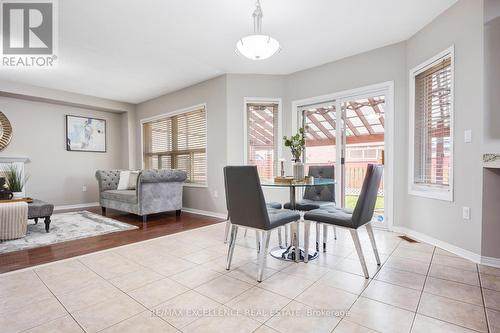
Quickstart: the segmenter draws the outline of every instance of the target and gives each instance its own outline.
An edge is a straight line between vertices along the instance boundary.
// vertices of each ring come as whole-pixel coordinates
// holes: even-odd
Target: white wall
[[[26,156],[32,161],[26,165],[26,172],[30,177],[26,187],[27,195],[36,198],[58,205],[69,205],[94,202],[98,202],[98,191],[97,182],[94,175],[97,169],[114,169],[122,167],[122,142],[121,114],[55,104],[3,97],[0,97],[0,109],[9,119],[13,128],[13,137],[11,142],[5,150],[0,152],[0,156]],[[100,118],[107,120],[107,153],[79,152],[66,151],[65,138],[65,115],[74,115]],[[82,191],[83,184],[87,186],[87,192]]]
[[[484,117],[484,139],[483,152],[488,153],[500,153],[500,62],[500,10],[498,10],[498,16],[487,21],[484,26],[484,76],[485,87],[484,85],[485,103],[484,108],[485,112]],[[494,1],[485,2],[485,13],[491,12],[491,8],[486,6]],[[500,0],[496,0],[497,7],[500,8]]]
[[[416,66],[452,45],[455,44],[455,89],[454,112],[454,163],[455,201],[450,202],[428,199],[409,195],[405,207],[406,214],[401,222],[406,227],[434,238],[477,254],[481,253],[482,165],[483,97],[483,12],[482,1],[474,0],[461,0],[412,37],[407,42],[407,70]],[[471,221],[462,220],[462,206],[471,207]],[[473,143],[463,143],[464,132],[467,128],[473,131]],[[401,154],[402,159],[408,159]]]
[[[227,157],[226,148],[227,144],[226,117],[226,76],[221,76],[193,86],[171,93],[137,105],[136,113],[137,165],[142,166],[140,120],[154,116],[182,109],[203,103],[207,103],[207,124],[208,140],[207,144],[208,168],[208,184],[207,188],[184,186],[183,207],[220,213],[226,213],[226,206],[224,196],[223,168],[227,163]]]

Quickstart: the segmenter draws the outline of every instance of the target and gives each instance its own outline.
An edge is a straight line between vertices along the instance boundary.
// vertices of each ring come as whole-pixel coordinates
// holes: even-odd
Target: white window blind
[[[274,103],[248,103],[247,108],[247,162],[252,165],[256,165],[258,170],[259,176],[264,179],[272,179],[276,173],[277,160],[278,148],[277,150],[278,130],[278,104]]]
[[[206,130],[206,111],[204,106],[197,109],[179,114],[168,116],[148,122],[143,123],[143,151],[144,167],[151,169],[178,169],[186,171],[188,176],[187,182],[197,184],[205,185],[207,182],[207,158],[206,149],[207,145]]]
[[[414,184],[446,189],[450,187],[451,162],[452,146],[451,138],[452,104],[452,73],[451,56],[449,55],[431,64],[427,69],[415,76],[415,99],[414,128]]]

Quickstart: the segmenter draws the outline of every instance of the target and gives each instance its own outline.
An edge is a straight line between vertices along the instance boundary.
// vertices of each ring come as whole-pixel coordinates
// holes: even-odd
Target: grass
[[[346,198],[345,202],[346,208],[351,208],[352,210],[355,206],[358,199],[358,196],[351,195],[347,195]],[[384,197],[378,195],[375,207],[375,209],[383,209],[384,207]]]

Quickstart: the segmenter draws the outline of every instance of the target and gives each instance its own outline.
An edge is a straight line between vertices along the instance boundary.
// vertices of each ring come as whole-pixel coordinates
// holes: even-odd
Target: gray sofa
[[[183,184],[187,177],[186,171],[177,170],[165,170],[144,170],[140,172],[135,190],[117,190],[121,170],[97,170],[96,175],[99,186],[99,199],[103,215],[106,215],[106,208],[110,208],[135,214],[142,216],[143,222],[147,222],[147,215],[157,213],[171,211],[176,211],[177,216],[180,215],[182,207],[182,194]]]

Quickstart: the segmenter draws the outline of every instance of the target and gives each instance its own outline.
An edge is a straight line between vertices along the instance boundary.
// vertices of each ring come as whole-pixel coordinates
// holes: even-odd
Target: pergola
[[[344,103],[342,107],[345,113],[346,140],[348,144],[384,142],[384,107],[385,99],[381,97],[373,97]],[[336,132],[337,126],[335,118],[336,109],[335,105],[330,105],[303,110],[304,120],[306,131],[307,146],[324,146],[336,144]]]

